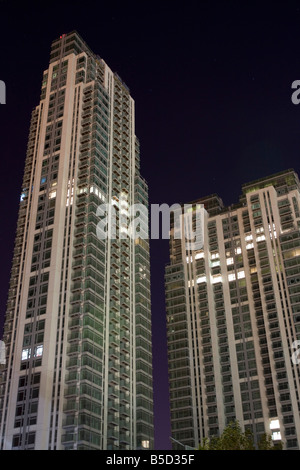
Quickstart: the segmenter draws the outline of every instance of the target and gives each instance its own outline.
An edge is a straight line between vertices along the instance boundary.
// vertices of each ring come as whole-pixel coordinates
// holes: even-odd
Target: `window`
[[[37,357],[41,357],[43,353],[43,345],[38,345],[37,347],[36,345],[35,352],[34,356]]]
[[[22,351],[22,361],[27,360],[30,358],[31,350],[30,348],[24,348]]]

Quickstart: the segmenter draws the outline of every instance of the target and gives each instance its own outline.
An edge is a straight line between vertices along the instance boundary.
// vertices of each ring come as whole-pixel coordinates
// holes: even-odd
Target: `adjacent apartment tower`
[[[170,263],[166,268],[165,283],[168,332],[168,355],[172,436],[182,444],[196,447],[204,439],[220,434],[227,424],[237,419],[243,430],[251,429],[256,445],[264,432],[272,436],[274,442],[281,441],[284,449],[300,449],[300,359],[297,351],[300,347],[300,189],[298,176],[292,169],[244,185],[240,202],[226,208],[216,194],[194,201],[194,228],[197,207],[205,213],[202,227],[204,242],[201,249],[187,249],[185,241],[175,237],[172,227],[170,242]]]
[[[59,450],[108,449],[153,449],[153,413],[149,247],[147,235],[134,239],[128,236],[126,223],[130,205],[137,203],[148,204],[147,185],[140,174],[139,142],[136,137],[134,102],[127,87],[99,56],[95,55],[76,32],[63,35],[52,43],[49,68],[44,72],[39,106],[33,109],[21,196],[3,340],[7,350],[6,365],[2,369],[0,389],[0,449],[55,449]],[[112,228],[104,234],[97,228],[105,207],[113,207],[116,213],[116,237],[111,237]]]

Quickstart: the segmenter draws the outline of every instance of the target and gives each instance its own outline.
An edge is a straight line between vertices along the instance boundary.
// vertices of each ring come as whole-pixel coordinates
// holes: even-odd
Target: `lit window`
[[[195,260],[197,260],[203,258],[204,258],[204,252],[200,252],[202,253],[197,253],[195,256]]]
[[[235,253],[237,254],[241,254],[242,251],[240,247],[239,247],[235,249]]]
[[[279,429],[280,427],[279,420],[277,419],[272,419],[270,422],[270,429]]]
[[[226,261],[227,265],[232,265],[234,262],[233,257],[230,257],[229,259],[228,257]]]
[[[219,258],[219,253],[214,253],[211,255],[211,259],[214,259]]]
[[[281,440],[281,435],[280,431],[276,431],[272,433],[272,440]]]
[[[52,199],[56,197],[56,190],[52,191],[49,193],[49,199]]]
[[[206,276],[202,276],[198,278],[197,279],[197,284],[201,283],[206,282]]]
[[[253,237],[251,233],[249,236],[248,234],[245,238],[245,241],[249,241],[253,240]]]
[[[253,243],[249,243],[246,245],[246,249],[248,250],[254,248],[254,244]]]
[[[258,236],[256,240],[258,242],[266,240],[265,239],[265,235],[260,235],[262,236]]]
[[[149,449],[150,445],[150,444],[149,440],[143,440],[142,443],[142,447],[148,449]]]
[[[220,265],[220,260],[215,260],[217,261],[212,261],[211,263],[211,267],[221,266]]]
[[[230,274],[229,273],[228,278],[229,283],[230,281],[234,281],[236,278],[234,273]]]
[[[243,271],[238,272],[238,276],[237,274],[238,279],[246,278],[245,277],[245,272]]]
[[[43,345],[40,345],[36,347],[35,350],[35,357],[41,357],[43,353]]]
[[[25,360],[29,359],[30,358],[31,350],[30,348],[26,348],[22,350],[22,361]]]
[[[223,276],[219,275],[217,276],[216,276],[212,278],[212,282],[213,284],[217,283],[222,282],[222,277]]]

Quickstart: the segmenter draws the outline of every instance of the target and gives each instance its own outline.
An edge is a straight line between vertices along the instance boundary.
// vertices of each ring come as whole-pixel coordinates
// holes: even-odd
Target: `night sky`
[[[0,105],[0,214],[0,338],[6,303],[31,111],[39,102],[42,73],[48,67],[51,42],[62,34],[76,29],[93,51],[102,57],[113,71],[117,72],[130,89],[136,105],[136,133],[141,143],[141,173],[148,182],[150,204],[186,202],[217,192],[226,204],[238,202],[242,184],[292,167],[300,174],[300,107],[291,103],[292,82],[300,79],[300,2],[250,2],[218,1],[178,2],[166,0],[157,1],[55,2],[18,2],[0,0],[0,79],[6,83],[7,105]],[[164,289],[164,271],[168,258],[168,240],[152,240],[151,245],[151,276],[152,290],[155,424],[156,449],[169,449],[170,443]]]

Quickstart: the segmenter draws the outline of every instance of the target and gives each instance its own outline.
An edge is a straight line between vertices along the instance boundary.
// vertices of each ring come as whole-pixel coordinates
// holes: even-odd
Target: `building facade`
[[[6,364],[2,368],[0,391],[0,449],[132,449],[153,448],[153,413],[149,247],[147,236],[133,239],[127,232],[128,208],[135,203],[148,204],[148,186],[140,174],[139,142],[135,134],[135,117],[134,102],[127,87],[99,56],[93,53],[76,31],[62,36],[52,43],[49,68],[44,72],[39,106],[33,109],[21,196],[3,340],[6,347]],[[105,235],[98,229],[104,205],[115,208],[116,236]]]
[[[300,391],[300,367],[298,355],[300,334],[300,188],[298,176],[292,169],[245,185],[239,203],[227,208],[216,194],[193,202],[194,211],[197,207],[204,212],[204,221],[202,225],[203,245],[200,249],[187,249],[186,241],[175,236],[174,226],[171,231],[170,246],[170,260],[165,276],[171,423],[173,438],[186,445],[196,446],[206,438],[219,435],[229,422],[238,420],[243,430],[250,429],[253,433],[256,445],[263,433],[271,434],[274,442],[281,441],[285,449],[299,449],[300,443],[299,395]]]

